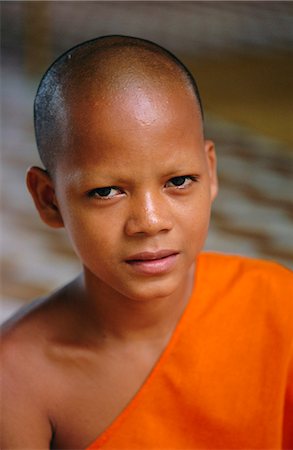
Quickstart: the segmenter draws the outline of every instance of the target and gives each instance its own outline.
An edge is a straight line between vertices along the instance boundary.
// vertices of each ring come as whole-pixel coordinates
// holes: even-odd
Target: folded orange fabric
[[[293,288],[292,272],[274,263],[240,257],[204,253],[198,259],[194,291],[184,314],[179,322],[171,340],[149,377],[132,401],[114,422],[88,449],[136,450],[233,449],[266,449],[293,448]]]

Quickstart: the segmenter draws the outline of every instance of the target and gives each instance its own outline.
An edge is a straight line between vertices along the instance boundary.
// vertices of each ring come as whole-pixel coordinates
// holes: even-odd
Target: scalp
[[[196,83],[189,71],[173,54],[158,45],[146,40],[124,36],[105,36],[81,44],[69,50],[58,58],[49,68],[42,79],[37,92],[34,108],[35,128],[37,144],[41,159],[45,167],[50,173],[54,172],[54,168],[60,152],[64,152],[67,146],[66,136],[72,126],[69,116],[69,100],[77,104],[81,100],[85,101],[94,98],[97,103],[108,96],[115,96],[117,92],[135,86],[143,89],[147,86],[158,89],[181,89],[190,91],[194,97],[202,116],[202,110],[200,98]]]

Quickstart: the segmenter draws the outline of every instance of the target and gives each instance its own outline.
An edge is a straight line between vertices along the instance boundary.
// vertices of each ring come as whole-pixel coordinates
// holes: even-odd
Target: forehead
[[[163,159],[165,161],[180,157],[182,159],[186,150],[191,147],[195,153],[201,152],[203,147],[203,137],[202,122],[199,108],[193,93],[180,83],[173,82],[159,87],[155,85],[138,81],[129,83],[118,89],[100,91],[94,86],[90,86],[86,94],[81,91],[77,92],[75,96],[68,96],[66,100],[67,110],[67,117],[63,132],[66,136],[66,150],[64,154],[66,164],[70,163],[91,169],[95,164],[111,165],[114,160],[117,167],[126,163],[139,166],[151,158],[154,164]]]
[[[100,183],[114,183],[119,180],[130,180],[138,182],[156,176],[163,176],[174,173],[179,169],[183,172],[194,171],[199,171],[205,166],[204,153],[204,143],[201,116],[195,100],[190,93],[179,86],[158,89],[151,86],[145,87],[131,85],[114,95],[94,96],[88,98],[82,97],[78,102],[74,100],[70,106],[70,121],[71,125],[68,129],[68,147],[56,170],[73,181],[84,182],[85,178],[89,184],[98,177]]]
[[[162,85],[158,85],[142,80],[133,80],[117,88],[100,88],[90,84],[86,90],[80,89],[73,95],[67,95],[65,99],[66,104],[67,116],[71,130],[74,128],[74,134],[81,134],[90,132],[95,134],[110,131],[112,134],[115,130],[122,132],[128,129],[139,132],[145,130],[152,125],[163,130],[172,124],[176,129],[187,130],[190,125],[194,131],[202,132],[202,121],[199,107],[194,94],[187,86],[179,82],[166,83]],[[115,127],[110,126],[114,123]]]

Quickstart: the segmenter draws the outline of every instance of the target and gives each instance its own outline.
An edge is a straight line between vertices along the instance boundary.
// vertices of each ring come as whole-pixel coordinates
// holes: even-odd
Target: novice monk
[[[293,310],[292,279],[289,271],[274,263],[217,254],[200,254],[206,238],[211,205],[217,193],[216,162],[213,142],[204,139],[201,104],[195,82],[185,67],[170,53],[153,43],[129,37],[109,36],[84,43],[68,51],[53,64],[42,79],[35,101],[35,123],[37,143],[45,169],[33,167],[28,170],[27,183],[42,220],[51,227],[65,227],[73,247],[83,266],[83,273],[68,285],[44,299],[37,301],[6,324],[2,351],[3,449],[114,449],[119,450],[266,449],[293,448],[293,359]]]

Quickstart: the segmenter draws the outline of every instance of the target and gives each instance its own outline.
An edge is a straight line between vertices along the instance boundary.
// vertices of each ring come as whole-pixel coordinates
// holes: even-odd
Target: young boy
[[[49,68],[41,82],[35,101],[35,125],[37,142],[44,169],[33,167],[27,173],[27,184],[43,222],[52,227],[65,227],[74,249],[83,265],[83,273],[66,286],[46,298],[37,301],[6,324],[2,349],[2,393],[3,449],[114,449],[118,450],[201,449],[264,449],[293,448],[293,310],[292,279],[289,271],[273,263],[232,256],[201,253],[207,233],[211,205],[217,193],[216,161],[213,142],[204,139],[201,102],[195,82],[185,67],[170,53],[153,43],[131,37],[108,36],[84,43],[66,52]]]

